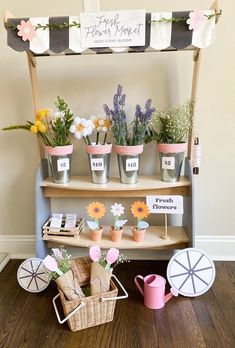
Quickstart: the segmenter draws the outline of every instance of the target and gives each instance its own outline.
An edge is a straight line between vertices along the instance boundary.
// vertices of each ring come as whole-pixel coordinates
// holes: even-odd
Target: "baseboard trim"
[[[197,236],[195,239],[195,243],[197,248],[201,249],[208,253],[213,260],[230,261],[235,261],[235,236]]]
[[[195,246],[200,249],[208,253],[213,260],[230,261],[235,261],[235,236],[197,236],[196,239]],[[25,259],[31,257],[35,257],[35,235],[0,235],[0,252],[4,252],[9,253],[11,259]],[[164,259],[169,259],[170,255],[170,252],[160,252],[154,251],[150,249],[150,250],[141,251],[141,258],[146,259],[157,259],[155,258]],[[137,257],[137,254],[133,249],[133,255]]]

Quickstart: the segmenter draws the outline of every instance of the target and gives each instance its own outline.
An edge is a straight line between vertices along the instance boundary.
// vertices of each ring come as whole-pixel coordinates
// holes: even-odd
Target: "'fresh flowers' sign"
[[[83,48],[106,47],[141,46],[145,45],[145,10],[131,10],[129,11],[118,11],[98,12],[91,13],[85,12],[80,15],[81,33],[81,45]]]

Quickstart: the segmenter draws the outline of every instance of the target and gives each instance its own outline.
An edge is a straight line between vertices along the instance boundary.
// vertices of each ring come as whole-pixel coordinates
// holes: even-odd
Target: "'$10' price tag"
[[[175,169],[175,158],[173,157],[162,157],[162,169]]]
[[[104,159],[102,158],[95,158],[91,159],[91,170],[94,171],[100,171],[104,170]]]

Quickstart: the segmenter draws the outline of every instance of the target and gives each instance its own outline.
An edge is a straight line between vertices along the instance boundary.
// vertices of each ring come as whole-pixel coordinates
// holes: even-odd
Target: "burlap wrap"
[[[59,288],[64,294],[68,300],[76,300],[80,298],[85,297],[79,284],[77,279],[74,275],[71,269],[70,270],[55,280],[56,283]]]
[[[91,262],[91,276],[90,280],[91,288],[91,295],[96,295],[101,293],[108,292],[110,288],[110,280],[112,275],[112,271],[108,270],[103,267],[97,262],[93,262],[92,264]]]

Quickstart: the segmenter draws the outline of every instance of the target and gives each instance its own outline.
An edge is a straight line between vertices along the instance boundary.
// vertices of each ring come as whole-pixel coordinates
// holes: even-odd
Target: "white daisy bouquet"
[[[105,145],[107,141],[107,135],[111,128],[111,124],[110,119],[106,116],[100,115],[96,116],[92,115],[90,118],[90,119],[93,123],[94,127],[94,129],[96,132],[96,141],[95,143],[96,145],[101,144]],[[103,141],[100,141],[100,133],[102,133],[104,134]]]
[[[74,134],[75,138],[79,139],[83,138],[84,142],[88,145],[92,145],[90,138],[91,134],[92,136],[93,131],[96,131],[96,138],[95,145],[101,144],[105,145],[107,141],[107,134],[111,127],[111,123],[108,117],[100,115],[96,116],[93,115],[88,119],[76,117],[75,116],[74,121],[70,127],[70,132]],[[100,142],[100,133],[104,133],[104,137],[102,142]]]
[[[73,122],[69,129],[71,133],[73,133],[75,138],[84,140],[85,144],[90,145],[91,145],[91,142],[89,137],[92,133],[94,128],[94,126],[93,122],[89,119],[82,118],[78,117],[75,117]]]

